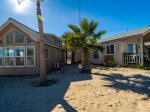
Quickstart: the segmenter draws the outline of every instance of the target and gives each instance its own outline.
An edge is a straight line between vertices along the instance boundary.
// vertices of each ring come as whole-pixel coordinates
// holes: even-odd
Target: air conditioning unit
[[[60,64],[59,63],[55,63],[55,69],[59,69],[60,68]]]

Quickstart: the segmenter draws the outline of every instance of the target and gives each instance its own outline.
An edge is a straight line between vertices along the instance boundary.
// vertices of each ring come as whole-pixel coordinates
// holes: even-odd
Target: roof
[[[12,18],[8,18],[10,19],[4,23],[0,28],[0,32],[3,28],[6,28],[4,27],[11,23],[15,25],[17,27],[21,29],[24,29],[22,30],[26,32],[24,33],[26,33],[32,38],[36,41],[38,41],[40,36],[39,33],[40,32],[38,32],[23,24],[19,22]],[[44,33],[44,35],[51,36],[52,36],[61,41],[61,39],[57,36],[54,34],[48,33]]]
[[[146,36],[145,35],[150,32],[150,27],[144,27],[146,28],[136,30],[129,32],[118,35],[110,37],[100,40],[100,44],[102,42],[112,41],[113,40],[120,39],[124,38],[137,36],[140,35]]]
[[[16,19],[9,18],[8,21],[7,21],[1,26],[0,27],[0,31],[2,31],[7,25],[11,23],[21,30],[22,31],[27,34],[35,41],[39,41],[39,36],[40,38],[39,32],[38,32],[23,24],[15,20]],[[48,33],[44,33],[44,35],[49,36],[51,36],[59,40],[60,41],[62,40],[57,36],[54,34]],[[50,45],[56,47],[58,47],[52,44],[52,43],[45,39],[45,44]]]

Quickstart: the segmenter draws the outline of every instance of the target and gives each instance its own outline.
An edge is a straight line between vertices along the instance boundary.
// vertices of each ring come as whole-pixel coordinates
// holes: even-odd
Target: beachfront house
[[[114,61],[116,65],[129,64],[137,64],[142,65],[150,63],[150,27],[144,27],[146,28],[136,30],[131,32],[129,32],[115,36],[114,36],[107,38],[103,39],[99,42],[99,46],[100,45],[104,47],[104,52],[102,53],[98,51],[91,51],[91,63],[96,64],[105,64],[107,60],[108,61]],[[77,51],[76,52],[76,60],[81,60],[81,52]]]
[[[39,33],[17,21],[11,18],[10,17],[0,28],[0,75],[24,75],[39,74],[40,60],[39,53]],[[65,60],[64,50],[62,48],[62,42],[60,38],[53,34],[45,33],[44,32],[45,42],[45,58],[47,71],[52,70],[50,69],[55,69],[59,68],[64,64]]]

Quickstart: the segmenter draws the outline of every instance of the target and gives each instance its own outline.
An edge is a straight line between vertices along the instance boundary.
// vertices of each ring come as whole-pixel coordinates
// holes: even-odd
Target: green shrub
[[[137,64],[138,65],[130,64],[122,64],[121,67],[130,68],[134,68],[146,70],[150,70],[150,65],[144,65],[144,66]]]
[[[143,69],[145,67],[141,65],[139,65],[138,64],[136,68],[141,69]]]
[[[130,65],[125,63],[120,66],[123,67],[128,68],[129,66]]]

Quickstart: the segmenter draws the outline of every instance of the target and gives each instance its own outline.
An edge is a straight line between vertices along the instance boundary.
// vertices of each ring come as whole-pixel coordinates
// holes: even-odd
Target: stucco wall
[[[114,45],[114,54],[111,54],[114,58],[114,59],[117,64],[121,64],[122,60],[122,57],[121,48],[122,50],[121,45],[121,41],[119,40],[115,41],[111,41],[107,42],[101,44],[104,48],[105,49],[103,53],[101,55],[102,59],[100,63],[104,63],[104,59],[105,55],[111,55],[109,54],[107,54],[106,50],[106,46],[110,45]]]
[[[127,52],[127,48],[128,44],[137,44],[139,47],[138,46],[139,50],[138,51],[140,54],[140,37],[134,37],[136,38],[132,38],[124,39],[114,40],[106,42],[101,43],[100,45],[102,45],[105,49],[104,53],[101,54],[102,61],[101,59],[100,62],[100,63],[104,63],[104,56],[109,54],[106,53],[106,46],[111,45],[115,45],[115,50],[113,55],[111,56],[113,56],[116,63],[120,65],[122,64],[123,57],[122,56],[124,52]]]

